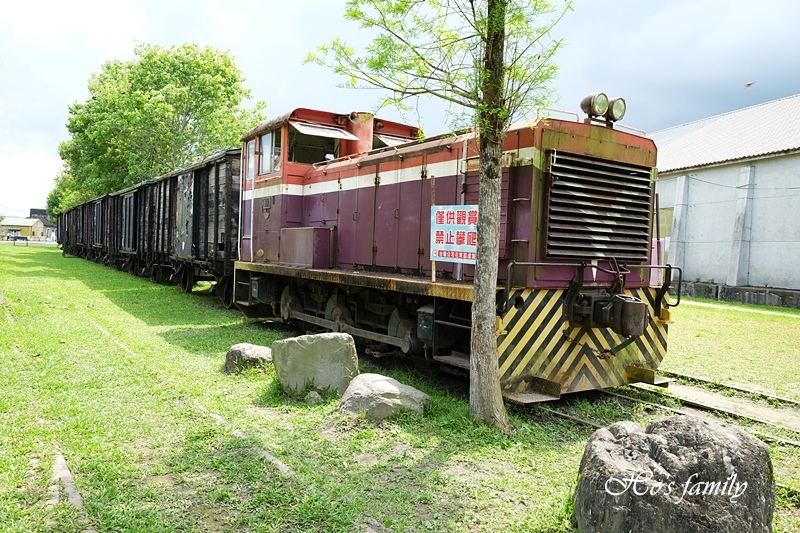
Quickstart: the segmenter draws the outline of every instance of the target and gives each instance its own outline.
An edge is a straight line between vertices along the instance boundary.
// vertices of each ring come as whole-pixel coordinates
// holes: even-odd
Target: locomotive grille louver
[[[652,190],[650,168],[596,159],[578,155],[551,151],[549,155],[549,185],[545,253],[547,258],[572,258],[591,259],[614,258],[631,262],[647,262],[650,247],[649,228]]]

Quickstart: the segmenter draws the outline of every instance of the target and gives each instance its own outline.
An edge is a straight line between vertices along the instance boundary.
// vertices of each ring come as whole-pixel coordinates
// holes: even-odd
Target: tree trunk
[[[500,213],[502,144],[508,119],[504,99],[504,51],[506,0],[488,0],[488,17],[482,85],[482,105],[478,111],[480,162],[478,235],[472,316],[470,383],[470,410],[473,417],[504,431],[510,428],[500,388],[497,354],[496,305],[497,281],[499,254],[499,225]]]

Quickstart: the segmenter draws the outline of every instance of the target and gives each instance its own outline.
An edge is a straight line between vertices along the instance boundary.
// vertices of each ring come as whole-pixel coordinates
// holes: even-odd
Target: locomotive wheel
[[[151,281],[157,283],[161,283],[163,275],[161,266],[156,264],[151,266],[151,277],[150,275]]]
[[[409,318],[406,311],[396,308],[390,317],[388,329],[388,334],[398,338],[403,339],[403,345],[401,348],[404,353],[416,353],[420,351],[421,347],[420,343],[416,336],[416,321]]]
[[[219,282],[222,283],[221,288],[221,296],[223,305],[226,309],[230,309],[234,307],[233,286],[232,279],[228,278],[224,278]]]
[[[181,288],[183,292],[188,293],[192,292],[192,289],[194,285],[194,273],[193,268],[189,267],[185,268],[181,276]]]
[[[281,317],[285,323],[291,320],[291,311],[302,311],[303,307],[298,297],[293,289],[287,285],[282,292],[280,305]]]
[[[354,323],[349,309],[346,305],[346,300],[344,295],[340,293],[336,293],[330,297],[326,305],[325,318],[332,321],[339,323],[339,327],[337,331],[343,331],[342,326],[348,325],[353,327]]]

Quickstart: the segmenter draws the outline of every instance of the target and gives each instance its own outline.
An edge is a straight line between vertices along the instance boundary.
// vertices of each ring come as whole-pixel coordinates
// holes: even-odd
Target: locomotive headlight
[[[600,93],[596,93],[586,96],[581,102],[581,107],[582,111],[591,117],[601,116],[605,115],[608,110],[609,102],[607,95],[601,92]]]
[[[626,111],[626,104],[624,99],[620,97],[610,99],[607,112],[605,114],[605,119],[612,121],[617,121],[621,120],[624,116]]]

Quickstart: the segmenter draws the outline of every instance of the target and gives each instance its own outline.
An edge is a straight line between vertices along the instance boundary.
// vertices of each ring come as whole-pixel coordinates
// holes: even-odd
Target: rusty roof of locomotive
[[[658,171],[664,173],[784,153],[789,153],[800,150],[800,94],[776,100],[654,132],[647,135],[655,141],[658,148]]]

